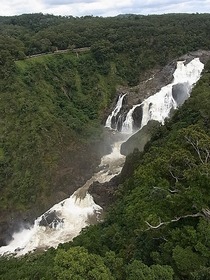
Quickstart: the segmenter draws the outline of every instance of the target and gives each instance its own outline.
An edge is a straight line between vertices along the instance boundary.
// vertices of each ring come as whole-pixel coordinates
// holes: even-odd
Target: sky
[[[15,15],[19,15],[25,13],[37,13],[41,12],[44,14],[50,14],[68,16],[70,15],[75,16],[80,16],[90,15],[97,16],[113,16],[121,14],[141,14],[145,15],[152,14],[177,13],[210,13],[210,0],[0,0],[0,15],[4,16]]]

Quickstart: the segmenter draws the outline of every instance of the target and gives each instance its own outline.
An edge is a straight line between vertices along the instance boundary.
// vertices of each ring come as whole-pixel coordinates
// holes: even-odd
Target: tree
[[[109,269],[105,265],[101,257],[97,255],[93,254],[89,254],[85,248],[77,246],[79,247],[73,247],[66,251],[62,249],[58,250],[55,259],[55,272],[57,279],[62,280],[85,280],[83,279],[90,280],[114,280]]]
[[[111,43],[109,41],[105,40],[102,40],[96,43],[91,47],[91,51],[93,54],[95,58],[99,63],[103,63],[108,59],[111,57]]]
[[[200,268],[202,264],[202,260],[199,256],[199,255],[192,251],[193,250],[189,247],[183,248],[182,247],[178,245],[174,248],[173,253],[173,258],[179,271],[180,271],[183,276],[185,276],[189,275],[189,272],[195,271],[199,269]]]
[[[171,280],[173,279],[173,275],[174,273],[171,267],[169,266],[154,265],[150,267],[149,267],[141,262],[142,261],[135,260],[130,264],[128,265],[127,270],[127,280]]]

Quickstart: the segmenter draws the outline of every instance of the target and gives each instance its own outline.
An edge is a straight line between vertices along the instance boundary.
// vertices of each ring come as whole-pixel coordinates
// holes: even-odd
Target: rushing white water
[[[67,241],[71,240],[80,233],[81,228],[88,225],[88,220],[91,215],[97,215],[101,212],[101,207],[95,204],[90,194],[87,194],[84,199],[81,199],[74,194],[69,198],[55,205],[49,210],[47,214],[51,213],[56,215],[53,220],[51,225],[47,226],[40,226],[39,223],[46,217],[42,216],[37,219],[32,227],[28,229],[24,229],[20,232],[14,234],[12,240],[9,245],[0,248],[0,252],[1,254],[9,252],[10,253],[16,253],[18,257],[18,255],[22,255],[32,251],[37,248],[41,249],[45,249],[51,247],[57,247],[59,243],[67,242]]]
[[[35,220],[34,225],[29,228],[13,234],[13,240],[6,246],[0,247],[0,255],[8,254],[12,253],[18,256],[25,254],[36,249],[46,249],[50,247],[57,247],[61,243],[70,241],[80,233],[81,229],[100,219],[100,215],[102,211],[102,208],[94,202],[92,196],[87,192],[90,185],[95,181],[102,183],[106,182],[121,172],[122,167],[126,157],[120,154],[120,145],[129,137],[126,135],[122,135],[117,131],[110,131],[115,139],[111,153],[102,157],[99,167],[100,171],[94,174],[82,187],[75,191],[73,195],[57,204],[56,204],[39,218]]]
[[[185,66],[184,61],[177,61],[177,67],[173,75],[173,81],[169,84],[161,88],[161,90],[155,94],[146,99],[140,104],[134,105],[132,109],[128,113],[124,122],[122,126],[122,132],[130,134],[133,130],[133,119],[132,115],[136,107],[143,105],[143,115],[141,124],[141,128],[147,124],[149,120],[156,120],[162,123],[164,123],[165,118],[169,117],[170,113],[172,109],[176,109],[178,104],[177,104],[172,95],[172,90],[174,85],[182,84],[189,98],[193,85],[199,80],[202,71],[204,67],[204,64],[200,62],[199,58],[195,58],[187,64]]]
[[[169,116],[171,109],[178,107],[172,95],[172,86],[183,83],[189,94],[192,87],[199,79],[204,66],[199,59],[195,59],[186,65],[181,61],[177,63],[177,68],[174,74],[173,82],[163,87],[160,91],[146,99],[140,104],[134,105],[127,115],[122,127],[122,133],[112,130],[109,132],[114,134],[115,139],[111,153],[102,157],[99,167],[100,171],[96,173],[79,189],[70,197],[55,205],[40,217],[34,221],[34,225],[13,235],[13,240],[6,246],[0,247],[0,255],[10,253],[14,253],[18,256],[37,249],[46,249],[50,247],[57,247],[59,243],[63,243],[71,240],[80,233],[81,229],[85,227],[94,221],[99,219],[102,208],[94,202],[92,196],[87,192],[90,185],[95,181],[103,183],[108,181],[116,175],[120,173],[126,157],[120,154],[120,145],[124,142],[134,133],[133,128],[133,119],[132,115],[136,107],[143,105],[143,114],[141,128],[151,119],[156,120],[163,123],[165,118]],[[116,117],[122,106],[124,95],[120,96],[116,105],[113,111],[108,118],[106,123],[106,127],[111,128],[111,121],[112,117]]]
[[[131,135],[124,135],[117,131],[112,131],[115,135],[116,140],[112,146],[112,152],[109,154],[102,157],[101,162],[99,166],[103,168],[101,171],[96,174],[96,179],[95,181],[102,183],[110,181],[112,178],[121,172],[125,160],[125,156],[120,153],[120,148],[122,143],[126,141]]]
[[[129,111],[127,114],[126,118],[122,125],[122,133],[124,133],[128,134],[128,135],[133,133],[133,116],[132,116],[135,109],[137,109],[135,108],[140,106],[143,104],[136,104],[138,105],[134,105]]]
[[[117,103],[114,109],[110,115],[108,117],[106,121],[105,127],[111,128],[112,120],[112,118],[117,116],[117,115],[120,111],[121,107],[122,109],[123,100],[126,94],[122,95],[120,95],[118,99]]]

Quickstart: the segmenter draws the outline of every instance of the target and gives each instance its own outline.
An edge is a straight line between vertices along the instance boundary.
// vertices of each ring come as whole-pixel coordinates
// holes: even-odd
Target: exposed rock
[[[210,51],[204,50],[198,50],[196,51],[190,52],[180,57],[178,60],[185,60],[185,64],[189,63],[192,59],[199,57],[200,61],[205,64],[209,59],[210,57]]]
[[[141,126],[142,119],[143,115],[143,110],[142,105],[138,106],[134,109],[132,116],[133,116],[133,125],[134,131],[136,128],[136,130],[140,128]]]
[[[123,100],[122,107],[120,111],[116,117],[112,119],[112,128],[121,131],[122,124],[128,112],[134,105],[139,104],[146,98],[154,94],[158,91],[164,86],[172,81],[174,72],[176,68],[176,61],[169,64],[161,70],[159,68],[149,72],[149,77],[139,83],[139,85],[131,88],[119,86],[117,89],[117,93],[116,98],[111,106],[110,114],[113,109],[120,95],[126,94]],[[138,129],[141,125],[142,109],[141,107],[137,107],[134,111],[134,115],[137,115],[134,119],[134,126]]]
[[[176,68],[177,60],[186,60],[186,64],[196,57],[200,57],[201,62],[206,63],[210,56],[210,52],[204,51],[199,51],[190,53],[175,60],[162,69],[155,69],[152,71],[148,72],[138,86],[132,88],[124,87],[118,87],[116,98],[111,106],[110,113],[113,109],[119,96],[126,93],[126,95],[123,101],[123,105],[117,117],[113,121],[114,129],[118,123],[117,129],[121,131],[122,124],[128,111],[132,108],[133,105],[139,104],[146,98],[154,94],[164,86],[173,81],[173,74]],[[119,183],[123,183],[126,179],[134,170],[133,162],[138,161],[140,154],[144,149],[145,145],[151,138],[153,131],[161,124],[156,121],[149,121],[148,124],[122,144],[121,149],[121,153],[127,156],[121,174],[115,177],[109,182],[102,184],[95,182],[92,185],[89,190],[96,203],[106,209],[114,200],[114,195],[118,187]],[[181,106],[187,98],[186,85],[184,84],[178,84],[173,87],[173,96],[179,106]],[[142,119],[142,106],[137,106],[133,113],[134,126],[137,130],[140,127]]]
[[[103,208],[104,211],[106,211],[108,207],[112,204],[115,199],[115,192],[117,189],[119,182],[119,176],[116,176],[113,178],[108,182],[104,183],[94,182],[90,187],[88,191],[93,197],[94,201]]]
[[[123,86],[118,86],[116,97],[113,103],[110,108],[110,114],[113,109],[120,95],[126,94],[123,100],[122,108],[116,117],[112,121],[112,128],[121,131],[122,125],[128,112],[134,105],[139,104],[145,99],[159,91],[164,86],[172,82],[173,78],[173,74],[176,68],[177,61],[182,61],[184,60],[186,64],[198,56],[200,58],[201,62],[205,64],[210,58],[210,51],[199,50],[194,52],[191,52],[176,59],[161,69],[162,68],[156,68],[152,70],[147,71],[140,79],[140,83],[136,86],[131,88]],[[180,85],[174,86],[173,91],[173,96],[178,101],[178,105],[182,105],[187,98],[186,93],[185,84]],[[141,112],[141,108],[137,107],[134,111],[133,115],[134,117],[134,128],[140,128]]]
[[[172,90],[172,95],[178,106],[181,106],[186,100],[189,97],[188,90],[189,85],[186,83],[181,83],[179,84],[173,85]]]
[[[160,123],[156,121],[149,121],[147,125],[145,126],[139,131],[132,136],[125,142],[121,145],[121,154],[125,155],[126,156],[131,153],[132,153],[135,148],[136,148],[140,151],[143,151],[146,144],[151,138],[152,134],[154,131],[154,129],[161,125],[160,124]]]
[[[0,221],[0,246],[3,246],[7,244],[12,238],[12,234],[19,231],[23,228],[29,228],[29,227],[32,222],[34,217],[32,211],[30,212],[25,212],[19,211],[7,213],[9,212],[7,211],[3,212],[1,212]]]
[[[49,211],[45,213],[42,216],[42,218],[40,222],[39,223],[40,227],[41,226],[52,228],[56,228],[58,225],[63,223],[63,220],[58,217],[56,213],[56,211]]]

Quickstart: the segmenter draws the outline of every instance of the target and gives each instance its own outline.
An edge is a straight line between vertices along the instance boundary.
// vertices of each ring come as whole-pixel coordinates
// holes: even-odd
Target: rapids
[[[126,157],[120,154],[120,145],[136,132],[133,128],[133,113],[136,107],[143,106],[143,114],[140,129],[151,119],[164,123],[164,119],[168,117],[172,109],[176,109],[179,105],[173,97],[173,86],[181,84],[185,94],[188,97],[193,86],[199,79],[204,66],[197,57],[187,64],[182,61],[177,61],[177,67],[174,73],[174,78],[172,82],[166,86],[162,87],[160,91],[146,99],[140,104],[136,104],[127,114],[126,118],[123,122],[121,132],[117,131],[117,125],[115,130],[111,128],[113,117],[117,124],[117,118],[120,117],[120,111],[123,105],[123,101],[125,94],[120,96],[115,107],[112,112],[108,117],[105,126],[113,135],[115,140],[113,145],[111,153],[102,157],[99,167],[99,171],[94,174],[84,185],[76,191],[68,198],[55,205],[42,215],[35,220],[33,225],[28,228],[24,228],[19,232],[13,234],[13,240],[6,246],[0,247],[0,255],[9,254],[15,254],[18,256],[25,254],[36,249],[46,249],[50,247],[56,247],[61,243],[70,241],[80,233],[81,229],[92,223],[100,220],[102,208],[94,202],[92,197],[88,192],[89,187],[95,180],[102,183],[109,181],[116,175],[120,173]]]

